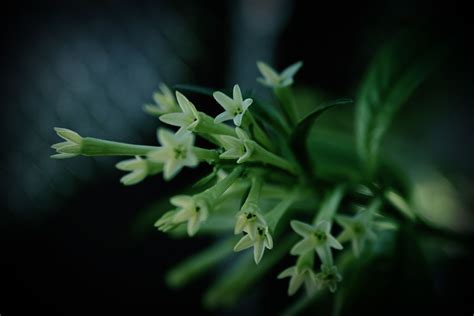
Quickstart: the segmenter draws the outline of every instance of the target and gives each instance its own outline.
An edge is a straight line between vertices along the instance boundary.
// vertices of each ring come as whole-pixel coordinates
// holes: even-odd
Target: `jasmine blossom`
[[[194,167],[199,163],[198,159],[193,151],[194,137],[192,133],[184,131],[184,132],[174,134],[166,129],[158,129],[158,139],[163,146],[147,154],[148,158],[152,161],[162,163],[164,164],[164,180],[170,180],[185,166]]]
[[[330,233],[331,224],[327,221],[320,221],[314,226],[295,220],[291,221],[291,226],[296,233],[303,237],[303,240],[294,245],[290,252],[293,255],[300,255],[306,252],[314,249],[317,253],[323,263],[332,264],[332,254],[330,248],[341,250],[343,247]]]
[[[250,234],[245,234],[234,247],[234,251],[238,252],[249,248],[254,247],[254,258],[256,265],[260,262],[264,254],[265,248],[272,249],[273,247],[273,241],[272,237],[269,232],[268,227],[261,225],[257,225],[257,233],[254,239],[251,238]]]
[[[291,85],[294,81],[293,77],[304,64],[300,61],[293,64],[288,67],[279,74],[272,68],[262,61],[257,62],[257,66],[263,78],[257,78],[257,81],[264,85],[275,88],[278,87],[285,87]]]
[[[170,199],[170,203],[177,207],[176,213],[173,215],[172,223],[179,224],[183,222],[187,222],[187,231],[189,236],[194,236],[197,231],[198,231],[201,224],[203,222],[208,218],[209,212],[209,205],[207,201],[203,198],[198,196],[194,196],[178,195]]]
[[[312,268],[314,263],[314,252],[310,251],[301,256],[299,256],[296,265],[288,268],[281,272],[277,277],[279,279],[290,277],[290,280],[288,290],[288,295],[290,296],[294,295],[304,282],[307,293],[311,293],[317,289],[319,285],[319,283],[315,273]]]
[[[259,226],[267,227],[267,224],[260,212],[260,209],[258,205],[259,198],[262,186],[262,179],[259,177],[252,177],[252,185],[248,196],[240,211],[237,214],[237,218],[234,230],[234,234],[238,234],[244,231],[249,234],[250,238],[254,240],[257,236],[257,230]]]
[[[213,118],[206,114],[198,111],[193,103],[177,90],[176,95],[181,112],[163,114],[158,118],[163,122],[170,125],[180,127],[178,132],[182,132],[186,130],[198,133],[202,136],[213,142],[215,142],[214,136],[209,136],[213,134],[222,135],[230,135],[234,136],[235,134],[232,128],[226,125],[215,123]]]
[[[243,116],[248,108],[252,104],[253,100],[249,98],[243,100],[241,92],[240,87],[236,84],[233,89],[233,98],[231,98],[219,91],[213,93],[215,99],[226,111],[218,115],[215,119],[215,123],[220,123],[232,119],[236,126],[241,126]]]
[[[337,239],[342,243],[349,241],[351,241],[353,251],[355,256],[359,256],[363,249],[367,241],[371,240],[372,241],[376,240],[376,235],[373,229],[374,224],[372,220],[371,212],[367,210],[363,210],[354,216],[350,217],[345,215],[339,215],[335,218],[337,223],[343,227],[343,230],[340,234]]]
[[[153,95],[153,99],[156,104],[145,104],[143,108],[145,112],[151,115],[155,116],[159,116],[167,113],[171,113],[179,111],[179,109],[177,105],[176,100],[168,86],[163,83],[162,82],[159,86],[160,91],[156,91]]]

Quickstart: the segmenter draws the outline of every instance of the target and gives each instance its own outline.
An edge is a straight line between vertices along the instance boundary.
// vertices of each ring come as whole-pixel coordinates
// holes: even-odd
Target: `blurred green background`
[[[174,240],[154,230],[152,225],[158,214],[150,205],[156,200],[168,196],[205,174],[207,170],[186,170],[170,185],[157,176],[133,187],[123,187],[118,180],[121,175],[113,166],[117,160],[112,158],[80,158],[63,161],[50,160],[50,145],[57,141],[52,126],[68,127],[84,135],[135,143],[154,144],[157,121],[141,110],[161,81],[171,85],[187,83],[223,89],[237,82],[245,89],[254,89],[265,96],[266,91],[257,86],[255,60],[264,60],[280,69],[296,60],[304,60],[304,67],[297,77],[296,91],[302,111],[308,111],[327,98],[355,96],[355,92],[367,66],[379,47],[403,31],[416,29],[428,38],[444,39],[449,47],[448,57],[402,109],[384,141],[384,155],[401,165],[414,181],[420,207],[432,222],[462,234],[462,240],[452,240],[451,235],[426,239],[427,249],[437,249],[425,254],[431,264],[429,274],[435,278],[426,282],[423,268],[414,268],[401,248],[395,271],[367,271],[366,284],[351,309],[351,314],[395,314],[406,311],[430,313],[444,311],[454,314],[474,313],[471,240],[474,198],[473,141],[474,108],[471,95],[473,86],[472,37],[464,9],[453,2],[447,7],[437,7],[427,1],[363,1],[350,4],[283,0],[237,1],[126,1],[18,2],[1,13],[1,122],[3,146],[0,183],[3,195],[0,219],[1,248],[0,259],[0,314],[20,315],[34,312],[61,315],[108,313],[129,311],[133,315],[158,313],[167,306],[178,312],[190,309],[199,314],[207,312],[200,306],[203,289],[213,278],[213,274],[180,291],[167,289],[163,273],[177,262],[209,243],[210,239]],[[256,314],[275,315],[293,300],[286,297],[286,284],[269,276],[232,310],[211,312],[224,315]],[[334,111],[323,117],[314,138],[318,145],[342,141],[353,147],[353,108],[349,106]],[[214,114],[220,109],[206,98],[192,96],[200,108]],[[381,274],[387,277],[379,285],[372,285],[374,277]],[[314,311],[325,312],[324,307],[316,306]],[[282,262],[273,273],[284,266]]]

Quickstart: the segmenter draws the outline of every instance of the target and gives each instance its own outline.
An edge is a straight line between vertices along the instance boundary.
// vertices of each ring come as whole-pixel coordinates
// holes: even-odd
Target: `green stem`
[[[152,151],[161,147],[153,146],[138,145],[105,140],[89,137],[83,137],[81,145],[81,154],[85,156],[143,156]]]
[[[234,129],[228,125],[220,123],[218,124],[215,123],[213,118],[203,112],[199,112],[199,123],[193,128],[193,132],[206,134],[210,134],[227,135],[237,137]]]
[[[271,151],[275,151],[275,149],[276,149],[274,144],[260,126],[255,119],[251,113],[251,112],[247,111],[245,116],[249,119],[248,120],[244,120],[244,123],[255,139],[255,140],[267,149]]]
[[[243,167],[236,167],[227,177],[217,183],[212,187],[208,189],[203,192],[198,194],[207,199],[209,203],[213,203],[220,198],[225,191],[239,178],[243,170]]]
[[[263,183],[263,180],[261,176],[256,176],[252,178],[252,182],[250,190],[247,198],[245,203],[254,203],[258,204],[259,199]]]
[[[218,160],[219,156],[218,152],[216,150],[206,149],[198,147],[193,147],[193,152],[197,157],[200,161],[213,161]]]
[[[276,228],[278,223],[282,217],[284,213],[288,210],[295,201],[299,195],[299,190],[300,189],[296,188],[294,190],[279,203],[269,212],[265,214],[265,218],[268,224],[269,229],[273,232],[274,232]]]
[[[251,156],[253,160],[258,161],[272,165],[280,168],[294,175],[298,175],[296,166],[295,166],[286,160],[270,152],[255,142],[254,151]]]

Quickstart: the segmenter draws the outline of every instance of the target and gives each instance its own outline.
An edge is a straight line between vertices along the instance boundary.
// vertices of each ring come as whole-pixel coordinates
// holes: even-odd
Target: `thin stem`
[[[218,160],[219,156],[218,152],[216,150],[206,149],[198,147],[193,147],[192,149],[194,154],[195,154],[200,161],[204,160],[207,161],[213,161]]]
[[[255,144],[254,153],[252,153],[252,157],[254,160],[273,165],[282,169],[294,175],[298,175],[296,167],[288,161],[265,149],[256,143]]]
[[[158,146],[154,146],[138,145],[118,142],[105,140],[90,137],[86,137],[82,139],[81,150],[81,155],[88,156],[143,156],[150,152],[159,148]]]

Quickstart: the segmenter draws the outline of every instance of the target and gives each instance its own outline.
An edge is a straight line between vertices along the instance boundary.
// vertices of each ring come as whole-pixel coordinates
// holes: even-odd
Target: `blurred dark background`
[[[58,141],[51,127],[68,127],[83,135],[128,142],[154,144],[157,121],[141,110],[161,81],[171,85],[188,83],[217,88],[229,87],[236,82],[247,89],[257,89],[255,60],[264,60],[280,69],[299,59],[306,64],[296,80],[301,87],[323,91],[327,95],[352,97],[368,63],[382,43],[407,28],[421,28],[429,36],[449,39],[451,55],[433,77],[423,103],[409,105],[404,130],[411,142],[432,162],[442,167],[457,179],[466,202],[472,211],[473,197],[472,84],[473,75],[470,22],[463,14],[464,10],[451,1],[450,7],[434,7],[431,2],[413,1],[318,2],[281,0],[201,1],[20,1],[2,9],[0,26],[2,83],[0,88],[2,145],[1,177],[2,201],[0,220],[0,312],[1,316],[33,314],[65,315],[127,312],[133,315],[162,313],[165,307],[180,313],[188,308],[199,314],[204,313],[199,299],[212,276],[181,291],[168,290],[163,280],[164,271],[210,241],[204,238],[193,240],[172,240],[152,228],[153,220],[144,209],[157,198],[174,192],[188,183],[177,179],[171,186],[156,176],[134,187],[123,187],[118,180],[122,174],[112,166],[117,160],[113,158],[52,160],[50,145]],[[449,261],[437,271],[440,279],[435,295],[411,303],[412,309],[430,313],[442,310],[472,314],[472,256],[460,256]],[[276,314],[290,300],[285,296],[286,284],[271,280],[256,287],[254,293],[229,314]],[[398,288],[385,291],[395,306],[379,306],[385,315],[387,309],[399,311],[409,308]],[[213,113],[219,110],[215,105],[196,96],[193,101]],[[205,171],[185,170],[181,179],[195,179]],[[421,116],[421,126],[415,122]]]

